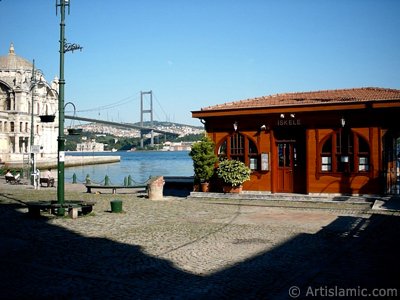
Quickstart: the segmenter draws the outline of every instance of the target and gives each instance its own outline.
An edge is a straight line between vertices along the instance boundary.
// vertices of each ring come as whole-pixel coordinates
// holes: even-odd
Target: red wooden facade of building
[[[398,149],[397,145],[400,135],[400,90],[377,88],[350,89],[281,94],[216,105],[192,112],[192,117],[201,119],[210,138],[215,142],[217,155],[233,159],[238,159],[244,162],[252,169],[251,180],[244,184],[244,190],[269,191],[273,193],[330,194],[371,194],[398,193]]]

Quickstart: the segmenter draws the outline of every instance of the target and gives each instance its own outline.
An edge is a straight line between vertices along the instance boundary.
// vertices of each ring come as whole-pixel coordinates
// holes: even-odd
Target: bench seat
[[[55,201],[47,202],[41,201],[43,202],[34,202],[26,203],[28,210],[29,215],[33,217],[39,217],[42,210],[43,211],[48,211],[53,214],[56,214],[56,210],[60,208],[61,205]],[[77,216],[79,211],[84,215],[88,214],[88,213],[92,212],[95,202],[89,201],[68,201],[63,204],[62,207],[66,209],[71,216],[73,215]]]
[[[17,179],[13,176],[5,176],[6,183],[15,184],[16,184],[20,183],[20,179],[19,178]]]
[[[119,189],[124,189],[143,188],[147,188],[147,184],[143,184],[127,186],[115,185],[107,185],[109,186],[102,185],[98,185],[86,184],[87,192],[87,193],[91,193],[91,190],[94,189],[105,189],[112,190],[112,194],[116,194],[116,190]]]
[[[54,187],[55,180],[53,179],[55,178],[43,178],[41,177],[39,181],[40,182],[40,186],[43,186],[44,183],[47,187]]]

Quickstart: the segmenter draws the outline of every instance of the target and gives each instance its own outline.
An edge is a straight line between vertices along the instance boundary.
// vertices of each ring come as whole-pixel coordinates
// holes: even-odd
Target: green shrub
[[[207,137],[203,137],[201,141],[194,143],[189,154],[192,158],[193,162],[195,177],[198,181],[202,182],[206,182],[210,180],[214,173],[215,163],[219,160],[215,154],[215,144]]]
[[[225,184],[231,185],[233,187],[237,187],[243,184],[245,181],[250,180],[250,169],[243,162],[236,160],[222,160],[219,164],[217,171],[217,176],[223,180]]]

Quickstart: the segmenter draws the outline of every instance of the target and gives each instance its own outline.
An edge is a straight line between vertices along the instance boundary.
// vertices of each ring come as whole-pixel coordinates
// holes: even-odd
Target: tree
[[[192,157],[195,175],[196,179],[201,182],[206,182],[210,180],[214,173],[215,163],[219,160],[215,154],[215,145],[208,137],[204,136],[201,141],[194,143],[189,154]]]

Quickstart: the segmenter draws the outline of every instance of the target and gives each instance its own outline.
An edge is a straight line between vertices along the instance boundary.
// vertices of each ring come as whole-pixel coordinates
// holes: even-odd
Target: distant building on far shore
[[[165,151],[190,151],[191,149],[192,142],[174,142],[176,143],[170,142],[164,142],[162,150]]]
[[[103,152],[104,150],[104,144],[102,143],[95,142],[95,140],[90,140],[92,141],[86,141],[82,143],[78,143],[77,146],[76,151],[83,152]]]

